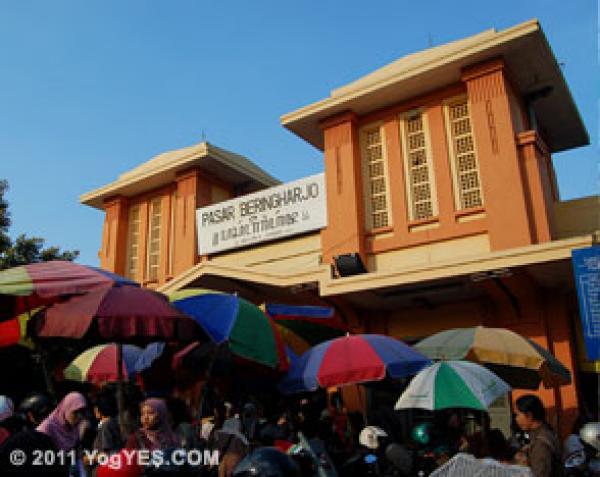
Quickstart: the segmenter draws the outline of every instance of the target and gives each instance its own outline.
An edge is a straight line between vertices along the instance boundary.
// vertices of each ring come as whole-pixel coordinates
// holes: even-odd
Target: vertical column
[[[426,112],[427,116],[431,141],[432,166],[433,166],[439,220],[442,226],[452,226],[455,222],[454,215],[455,207],[455,203],[452,184],[453,184],[452,175],[449,162],[449,154],[447,141],[443,140],[446,136],[446,130],[444,122],[444,116],[442,105],[437,105],[428,108]]]
[[[568,435],[577,416],[579,404],[578,399],[577,378],[575,360],[574,341],[571,331],[568,302],[564,294],[547,292],[544,300],[546,316],[546,324],[548,332],[548,339],[550,346],[550,350],[559,361],[571,371],[572,383],[556,388],[557,400],[560,406],[558,410],[559,420],[559,432],[564,437]]]
[[[199,171],[194,169],[178,174],[176,181],[175,218],[173,265],[173,272],[175,276],[179,275],[191,267],[195,265],[197,258],[197,245],[196,222],[195,217],[196,211],[197,197],[199,190]]]
[[[364,229],[364,210],[360,153],[355,113],[345,113],[328,119],[322,125],[325,147],[324,154],[327,200],[328,226],[321,231],[321,235],[324,263],[332,263],[333,257],[347,253],[359,253],[365,265],[367,264],[365,252]]]
[[[532,231],[532,235],[536,243],[551,241],[554,228],[553,223],[553,193],[551,180],[546,162],[550,156],[546,147],[535,131],[525,131],[518,135],[519,150],[522,170],[525,181],[527,200]]]
[[[101,268],[120,274],[124,274],[125,266],[127,239],[128,213],[128,206],[127,199],[121,196],[117,196],[104,201],[105,221],[101,249],[99,253],[100,263]]]
[[[518,154],[503,61],[498,59],[469,67],[463,70],[462,80],[466,83],[471,109],[474,136],[478,155],[484,200],[489,229],[490,242],[492,250],[499,250],[528,245],[533,242],[531,234],[522,174],[520,170]]]

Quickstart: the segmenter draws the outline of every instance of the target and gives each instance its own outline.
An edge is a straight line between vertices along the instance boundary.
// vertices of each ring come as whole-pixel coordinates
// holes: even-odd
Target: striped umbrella
[[[348,330],[346,325],[335,315],[333,308],[320,306],[306,306],[266,303],[265,308],[268,315],[273,319],[284,342],[297,355],[301,355],[311,347],[327,340],[345,335]]]
[[[501,396],[511,391],[510,386],[500,378],[484,367],[474,363],[465,361],[443,361],[434,364],[422,370],[414,377],[395,405],[395,410],[417,408],[435,411],[450,408],[465,408],[481,410],[487,410],[490,404]]]
[[[386,377],[399,378],[415,374],[425,366],[430,364],[430,360],[402,342],[391,337],[373,334],[349,335],[324,342],[310,349],[291,365],[287,375],[280,384],[281,391],[287,394],[309,391],[314,391],[320,387],[323,388],[382,380]]]
[[[125,278],[99,268],[83,265],[67,261],[49,261],[14,267],[0,272],[0,318],[9,319],[39,306],[50,304],[64,296],[80,294],[99,287],[105,287],[124,284],[133,285],[137,284]]]
[[[227,347],[231,353],[242,358],[273,368],[287,369],[288,364],[283,343],[271,319],[255,305],[237,295],[199,289],[183,289],[168,296],[175,308],[194,319],[208,335],[214,343]]]
[[[89,349],[78,356],[64,369],[64,378],[82,382],[89,382],[97,384],[108,382],[115,382],[119,380],[118,363],[118,345],[114,343],[95,346]],[[135,364],[143,350],[135,345],[122,345],[123,361],[122,375],[126,378],[130,378],[134,376],[135,372]]]
[[[546,388],[571,383],[570,371],[548,351],[533,341],[507,329],[478,326],[470,328],[460,328],[443,331],[426,338],[415,345],[417,350],[432,359],[439,359],[466,360],[476,362],[487,367],[515,388],[538,389],[541,380]]]

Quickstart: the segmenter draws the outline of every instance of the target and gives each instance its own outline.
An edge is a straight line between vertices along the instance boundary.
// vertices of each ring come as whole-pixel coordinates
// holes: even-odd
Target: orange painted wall
[[[105,202],[105,219],[101,249],[99,255],[102,267],[120,274],[125,274],[126,263],[129,207],[140,205],[140,241],[138,255],[138,267],[135,279],[147,287],[155,288],[192,267],[198,262],[196,228],[196,208],[212,204],[212,187],[217,186],[233,197],[232,187],[196,169],[192,169],[178,174],[174,183],[130,198],[118,197]],[[157,280],[149,280],[146,268],[149,210],[149,203],[158,196],[161,200],[161,231],[160,264]]]
[[[341,254],[358,252],[366,264],[364,233],[364,211],[361,170],[356,119],[353,114],[344,114],[330,119],[322,125],[324,133],[324,157],[326,176],[328,226],[321,233],[323,252],[323,262],[331,263],[333,257]]]
[[[526,203],[526,195],[519,163],[519,158],[515,136],[516,129],[513,121],[507,80],[503,61],[497,60],[464,69],[462,80],[466,83],[471,107],[471,115],[479,161],[481,178],[484,188],[484,198],[487,215],[491,246],[493,250],[498,250],[527,245],[533,243]]]
[[[322,231],[323,259],[328,264],[335,254],[352,252],[371,254],[484,233],[489,235],[491,250],[500,250],[551,240],[553,235],[552,206],[557,197],[550,155],[539,136],[533,131],[525,131],[529,124],[522,101],[515,94],[502,60],[498,59],[464,69],[461,82],[402,103],[393,105],[362,117],[349,113],[336,116],[322,123],[325,147],[324,158],[328,195],[328,227]],[[438,217],[413,222],[409,220],[402,147],[399,129],[399,115],[419,107],[427,117],[438,210]],[[468,95],[484,200],[484,207],[470,210],[456,210],[444,113],[444,101],[462,94]],[[391,225],[382,229],[366,230],[361,185],[360,150],[358,144],[358,132],[361,127],[380,121],[385,133],[390,195]],[[474,220],[460,220],[471,215]]]
[[[541,290],[525,276],[502,278],[505,283],[517,296],[521,312],[519,316],[502,291],[490,281],[480,282],[478,286],[485,288],[488,298],[454,303],[430,309],[423,307],[414,307],[389,311],[372,311],[359,317],[362,324],[362,332],[387,334],[403,340],[414,341],[447,329],[478,326],[505,327],[530,338],[553,353],[571,372],[574,379],[573,383],[556,389],[546,389],[542,386],[535,392],[543,401],[548,413],[549,422],[556,426],[564,437],[568,434],[578,411],[576,372],[576,364],[574,360],[568,303],[569,297],[550,291]],[[513,401],[522,395],[533,391],[515,390],[513,394]],[[521,286],[527,286],[523,291],[519,291]]]
[[[124,269],[126,248],[128,203],[127,199],[123,197],[117,197],[109,199],[105,203],[105,220],[103,226],[103,232],[101,248],[98,254],[101,268],[122,273]]]

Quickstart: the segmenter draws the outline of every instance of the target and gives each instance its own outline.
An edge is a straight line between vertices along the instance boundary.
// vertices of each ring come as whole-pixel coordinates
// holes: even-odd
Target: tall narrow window
[[[407,186],[411,220],[417,220],[430,218],[436,215],[436,205],[434,200],[433,183],[433,174],[429,151],[424,118],[422,112],[413,112],[404,118],[402,122],[403,128],[403,138],[405,154],[405,163]]]
[[[139,259],[140,229],[141,224],[140,209],[140,205],[129,207],[127,244],[126,263],[126,268],[125,273],[126,277],[135,280],[137,279],[137,274]]]
[[[446,116],[451,155],[457,205],[458,209],[465,209],[483,206],[483,201],[480,182],[478,163],[476,155],[469,111],[468,100],[465,98],[459,101],[448,105],[446,109]]]
[[[168,273],[169,276],[173,276],[174,264],[175,237],[176,204],[177,198],[177,192],[172,192],[170,198],[170,209],[169,232],[169,250]]]
[[[162,207],[162,198],[156,198],[151,200],[150,205],[148,227],[147,258],[147,279],[153,281],[158,280],[160,263],[161,235]]]
[[[364,130],[362,137],[362,148],[363,180],[365,200],[366,218],[367,229],[374,229],[388,226],[390,223],[389,200],[387,193],[387,169],[385,161],[385,155],[381,127]]]

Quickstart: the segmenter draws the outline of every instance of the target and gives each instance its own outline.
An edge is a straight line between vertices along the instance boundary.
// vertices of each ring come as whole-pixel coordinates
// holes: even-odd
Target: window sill
[[[484,207],[473,207],[475,208],[463,209],[455,212],[455,217],[457,218],[484,213],[485,211]]]
[[[422,225],[426,225],[433,224],[439,222],[439,217],[435,216],[436,217],[433,217],[421,219],[409,221],[408,226],[409,228],[413,227],[417,227]]]
[[[371,229],[366,231],[365,236],[370,237],[382,234],[387,233],[393,232],[394,229],[393,226],[385,226],[387,227],[382,227]]]

